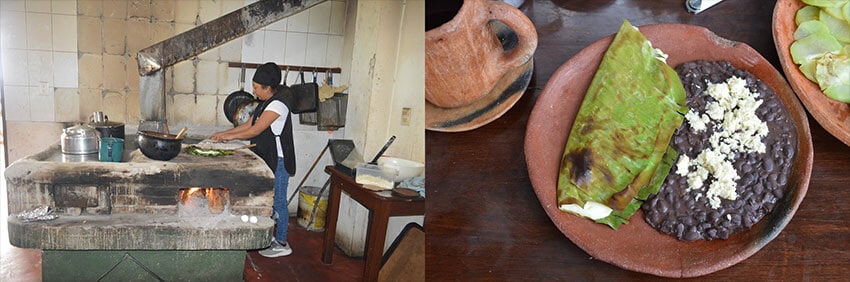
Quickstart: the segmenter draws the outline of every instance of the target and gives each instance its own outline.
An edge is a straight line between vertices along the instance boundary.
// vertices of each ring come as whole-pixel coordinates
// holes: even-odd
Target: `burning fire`
[[[201,210],[206,209],[212,214],[221,214],[229,205],[230,201],[229,188],[211,188],[191,187],[189,188],[181,188],[178,197],[181,205],[184,209],[193,210],[199,209]]]

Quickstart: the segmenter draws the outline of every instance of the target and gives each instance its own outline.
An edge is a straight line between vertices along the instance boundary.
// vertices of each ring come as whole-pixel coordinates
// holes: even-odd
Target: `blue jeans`
[[[285,242],[287,241],[289,214],[287,200],[287,195],[288,183],[290,176],[285,167],[285,163],[283,158],[278,158],[277,166],[275,172],[274,197],[273,210],[277,215],[275,238],[278,242]]]

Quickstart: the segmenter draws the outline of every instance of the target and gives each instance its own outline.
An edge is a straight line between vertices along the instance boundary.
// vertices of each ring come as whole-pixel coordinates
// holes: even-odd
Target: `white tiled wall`
[[[18,106],[7,111],[7,121],[77,122],[85,120],[93,109],[107,112],[112,120],[130,123],[138,122],[138,75],[135,54],[141,49],[253,2],[253,0],[202,0],[152,1],[150,5],[140,5],[136,1],[4,0],[0,4],[3,60],[4,86],[7,99]],[[325,2],[255,32],[168,68],[167,87],[171,96],[190,95],[193,99],[168,99],[173,102],[192,101],[190,105],[171,106],[166,108],[213,113],[191,116],[168,112],[169,123],[199,126],[228,126],[227,122],[219,108],[226,95],[238,89],[239,71],[226,67],[227,62],[244,62],[259,63],[273,61],[279,64],[340,67],[346,6],[344,0],[334,0]],[[298,81],[295,72],[288,75],[288,85]],[[317,74],[318,81],[323,82],[326,74]],[[245,74],[249,90],[251,72]],[[201,97],[212,94],[212,98]]]
[[[4,92],[7,103],[6,120],[11,122],[20,121],[56,122],[78,120],[77,115],[68,115],[66,107],[59,111],[56,93],[62,93],[58,99],[67,102],[68,97],[75,97],[75,92],[78,87],[76,13],[76,1],[4,1],[0,5],[0,31],[2,40],[0,46],[3,56]]]

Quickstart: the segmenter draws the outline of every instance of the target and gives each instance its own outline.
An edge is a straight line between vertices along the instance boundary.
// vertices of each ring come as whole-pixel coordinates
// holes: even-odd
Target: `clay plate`
[[[807,79],[800,71],[798,66],[794,64],[790,54],[790,47],[794,40],[793,34],[797,27],[795,20],[796,12],[806,4],[799,0],[779,0],[774,7],[772,31],[775,44],[782,68],[792,88],[805,107],[819,124],[832,135],[850,147],[850,104],[833,100],[825,96],[817,84]]]
[[[461,132],[476,129],[497,119],[507,112],[522,96],[530,82],[533,74],[533,58],[506,73],[493,88],[489,91],[487,95],[469,105],[453,108],[441,108],[425,100],[426,117],[426,129],[433,131],[446,132]]]
[[[556,200],[556,187],[560,162],[569,132],[588,86],[613,35],[591,44],[560,67],[549,80],[537,101],[529,119],[525,140],[525,151],[530,179],[540,202],[547,214],[562,233],[595,259],[604,261],[625,269],[667,277],[692,277],[708,274],[731,266],[751,256],[779,234],[791,219],[806,193],[811,173],[813,155],[809,125],[803,109],[791,89],[778,71],[751,47],[724,39],[702,27],[680,24],[658,24],[640,27],[641,32],[658,48],[669,54],[668,62],[672,67],[691,60],[725,60],[756,75],[775,91],[797,124],[798,150],[785,194],[774,210],[748,231],[738,233],[725,240],[684,242],[655,230],[645,222],[643,212],[639,210],[626,225],[617,230],[558,210]]]

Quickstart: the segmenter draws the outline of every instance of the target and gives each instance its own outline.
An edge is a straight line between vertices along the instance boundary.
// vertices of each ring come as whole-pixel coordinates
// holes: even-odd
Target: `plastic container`
[[[396,169],[363,163],[358,165],[356,169],[356,177],[355,179],[356,183],[366,186],[368,188],[380,188],[388,190],[394,188],[394,180],[399,172]]]
[[[303,186],[299,191],[299,201],[297,215],[297,220],[300,226],[304,227],[309,231],[323,231],[325,228],[325,220],[327,208],[329,192],[329,187],[322,191],[320,187],[310,186]]]

